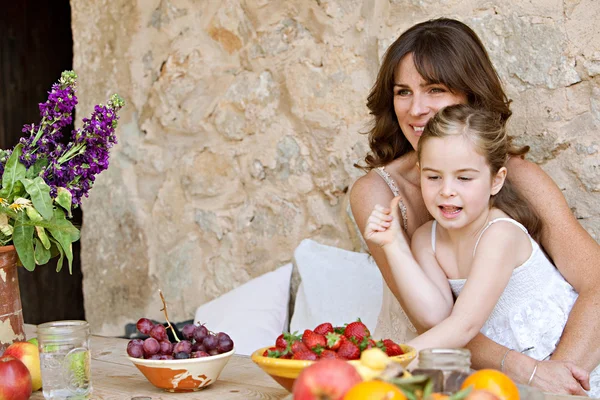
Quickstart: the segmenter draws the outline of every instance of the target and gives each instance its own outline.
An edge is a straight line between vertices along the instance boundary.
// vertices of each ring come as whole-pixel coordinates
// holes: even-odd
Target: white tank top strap
[[[389,173],[386,171],[384,166],[375,168],[376,173],[381,176],[388,186],[392,192],[395,197],[399,196],[400,192],[396,183]],[[402,218],[402,226],[405,231],[408,231],[408,225],[407,210],[405,204],[401,198],[398,206],[400,210]]]
[[[437,221],[435,220],[434,219],[432,223],[431,238],[431,244],[433,252],[434,256],[435,255],[436,247],[436,233]]]
[[[490,221],[485,227],[480,234],[478,238],[474,247],[473,253],[473,257],[474,256],[479,243],[482,237],[482,236],[488,228],[492,225],[497,222],[502,222],[502,221],[511,223],[517,226],[527,234],[529,238],[533,245],[534,242],[530,235],[529,235],[528,231],[522,224],[515,220],[511,218],[497,218],[495,219]]]

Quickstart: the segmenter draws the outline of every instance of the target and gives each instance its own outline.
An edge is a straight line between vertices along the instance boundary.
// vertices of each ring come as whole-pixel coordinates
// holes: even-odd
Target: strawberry
[[[269,348],[263,352],[262,356],[264,357],[279,358],[281,354],[281,353],[277,347],[271,347]]]
[[[326,348],[332,350],[337,350],[340,346],[344,337],[337,333],[328,333],[326,336],[327,341]]]
[[[349,339],[354,337],[359,344],[365,337],[369,337],[371,336],[370,332],[366,326],[359,320],[347,325],[345,329],[344,335]]]
[[[310,350],[305,350],[307,351],[300,351],[296,353],[295,352],[291,359],[298,360],[309,360],[316,361],[318,358],[318,356]]]
[[[296,341],[298,342],[294,342],[291,347],[291,350],[293,354],[303,351],[309,351],[308,347],[301,341]]]
[[[323,335],[327,335],[329,333],[333,333],[334,331],[332,324],[328,322],[324,323],[323,323],[317,326],[314,330],[315,333]]]
[[[327,342],[325,336],[315,333],[312,331],[307,329],[302,336],[302,341],[309,349],[313,349],[319,346],[325,349]]]
[[[340,358],[336,352],[334,351],[325,349],[324,351],[323,349],[320,355],[320,358],[323,359],[333,358],[338,359]]]
[[[359,346],[349,340],[345,340],[340,346],[337,352],[338,356],[343,359],[352,360],[359,359],[361,354]]]
[[[284,333],[277,337],[275,345],[279,350],[284,351],[288,349],[288,347],[291,348],[291,344],[292,344],[297,341],[301,340],[301,339],[297,334],[297,332],[292,333]]]
[[[382,341],[384,345],[386,350],[385,350],[387,355],[391,357],[391,356],[395,356],[404,354],[404,353],[400,346],[394,342],[390,339],[386,339]]]

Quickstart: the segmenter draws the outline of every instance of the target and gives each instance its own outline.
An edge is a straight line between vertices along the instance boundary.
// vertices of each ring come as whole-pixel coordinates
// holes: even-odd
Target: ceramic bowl
[[[215,382],[218,378],[223,369],[235,351],[235,348],[229,352],[208,357],[184,359],[178,360],[151,360],[128,357],[131,361],[149,381],[151,383],[158,388],[171,392],[186,392],[197,391],[206,387]]]
[[[270,347],[265,347],[255,351],[251,357],[254,362],[277,382],[286,389],[291,392],[293,384],[295,380],[304,368],[314,363],[315,361],[294,360],[273,358],[261,356]],[[392,360],[399,363],[405,367],[416,357],[416,350],[412,347],[401,343],[401,347],[405,354],[397,356],[390,357]],[[354,364],[358,364],[360,360],[352,360],[348,363]]]

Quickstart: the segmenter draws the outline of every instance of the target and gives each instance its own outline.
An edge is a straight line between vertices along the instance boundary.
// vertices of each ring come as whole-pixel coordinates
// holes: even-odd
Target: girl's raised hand
[[[376,205],[369,217],[365,229],[364,237],[369,241],[381,247],[383,247],[397,240],[406,241],[404,234],[400,225],[400,220],[398,204],[401,198],[402,197],[398,196],[393,198],[390,204],[390,208],[387,208],[380,205]]]

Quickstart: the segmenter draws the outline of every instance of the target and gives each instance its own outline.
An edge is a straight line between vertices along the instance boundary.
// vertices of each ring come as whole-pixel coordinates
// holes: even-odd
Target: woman
[[[505,121],[511,116],[509,103],[498,77],[480,40],[470,28],[457,20],[439,19],[417,24],[402,34],[387,51],[367,104],[374,117],[374,124],[369,136],[371,153],[365,158],[367,173],[354,184],[350,196],[352,213],[361,232],[365,231],[366,222],[375,205],[388,205],[395,194],[402,197],[400,208],[404,230],[409,239],[417,228],[430,219],[421,195],[415,149],[426,122],[442,107],[462,103],[500,113]],[[579,224],[573,216],[561,192],[548,175],[536,165],[514,156],[508,163],[509,177],[517,189],[533,206],[542,219],[543,226],[541,244],[562,274],[579,293],[560,342],[550,361],[540,363],[532,384],[550,392],[585,395],[582,386],[588,387],[588,374],[600,361],[600,307],[600,293],[596,290],[600,282],[600,247]],[[472,351],[472,363],[475,368],[499,368],[518,382],[526,383],[536,360],[499,345],[479,333],[467,346]],[[369,243],[369,249],[389,288],[384,294],[383,307],[377,329],[394,339],[405,342],[425,329],[401,322],[403,313],[395,299],[401,299],[394,276],[381,249]]]

